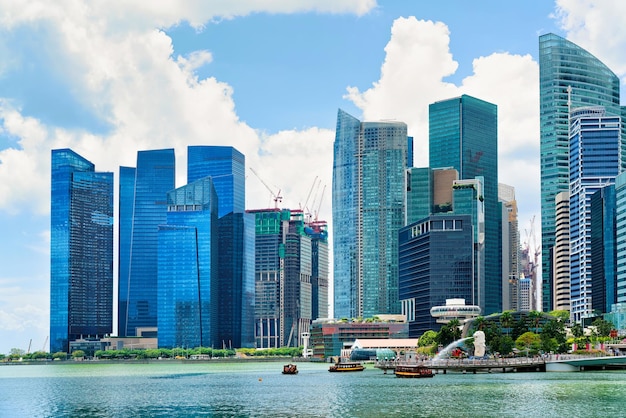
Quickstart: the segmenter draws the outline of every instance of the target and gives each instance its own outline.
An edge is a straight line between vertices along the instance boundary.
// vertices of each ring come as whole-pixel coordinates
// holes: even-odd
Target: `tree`
[[[517,348],[522,351],[526,351],[527,353],[531,353],[537,351],[540,347],[541,343],[541,339],[539,335],[535,333],[529,331],[521,335],[515,342]]]
[[[593,321],[592,326],[596,327],[596,332],[597,336],[603,337],[607,337],[610,336],[610,332],[614,329],[614,325],[610,322],[600,318]]]
[[[535,333],[537,334],[539,333],[538,328],[539,330],[539,323],[542,316],[541,312],[535,311],[531,311],[528,313],[528,317],[532,324],[534,325],[535,329]]]
[[[501,314],[500,319],[499,318],[502,327],[506,329],[507,336],[509,335],[510,327],[514,319],[512,314],[511,311],[506,311]]]
[[[418,340],[418,346],[420,347],[424,347],[432,345],[436,343],[437,334],[436,332],[432,330],[428,330],[427,332],[426,330]]]
[[[582,326],[580,323],[576,323],[572,325],[571,330],[572,334],[576,339],[581,337],[584,335],[584,331]]]
[[[550,312],[549,311],[549,315],[561,320],[561,322],[565,323],[569,321],[570,315],[569,311],[565,310],[554,310]]]
[[[75,359],[84,358],[85,356],[85,352],[82,350],[76,350],[72,352],[72,357]]]

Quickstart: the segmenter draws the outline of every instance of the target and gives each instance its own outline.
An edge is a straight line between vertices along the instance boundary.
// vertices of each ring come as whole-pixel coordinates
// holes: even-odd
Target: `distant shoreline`
[[[316,359],[295,357],[247,357],[245,358],[228,358],[204,359],[122,359],[75,360],[71,359],[65,360],[40,360],[4,361],[0,362],[0,366],[41,365],[94,364],[148,364],[169,363],[192,364],[228,363],[266,362],[274,362],[281,363],[286,361],[291,362],[303,362],[326,363],[321,359]]]

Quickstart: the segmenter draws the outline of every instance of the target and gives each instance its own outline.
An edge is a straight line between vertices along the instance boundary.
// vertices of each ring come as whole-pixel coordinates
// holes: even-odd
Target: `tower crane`
[[[265,182],[255,170],[251,167],[249,168],[252,172],[266,188],[270,193],[274,201],[275,207],[276,210],[278,207],[279,202],[282,202],[282,197],[280,194],[280,188],[277,193],[274,193],[274,192]]]

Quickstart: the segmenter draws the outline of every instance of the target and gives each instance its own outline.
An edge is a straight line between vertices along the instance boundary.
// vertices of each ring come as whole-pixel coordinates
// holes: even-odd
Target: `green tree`
[[[425,347],[430,346],[434,344],[436,344],[437,333],[436,332],[432,330],[428,330],[423,333],[421,337],[419,337],[418,342],[418,346],[421,347]]]
[[[549,312],[549,315],[554,317],[560,320],[561,322],[566,323],[569,321],[570,315],[569,311],[565,310],[554,310]]]
[[[535,352],[539,349],[541,344],[541,340],[540,335],[529,331],[521,335],[515,342],[516,347],[521,351],[524,351],[530,354]]]
[[[600,318],[595,320],[594,320],[592,324],[596,329],[596,335],[600,337],[608,337],[610,336],[610,332],[614,329],[614,325],[610,322]]]
[[[67,353],[65,352],[55,352],[52,356],[53,359],[58,360],[63,360],[67,359]]]
[[[72,352],[72,356],[74,359],[83,358],[85,357],[85,352],[82,350],[76,350]]]
[[[511,311],[504,311],[500,316],[499,320],[502,327],[506,329],[507,337],[509,334],[511,325],[514,319],[512,314]]]
[[[535,333],[537,334],[539,333],[538,328],[539,330],[539,323],[542,316],[541,312],[537,311],[531,311],[528,313],[528,317],[535,329]]]
[[[576,340],[584,335],[584,330],[581,324],[579,323],[574,323],[571,328],[572,335],[573,335]]]

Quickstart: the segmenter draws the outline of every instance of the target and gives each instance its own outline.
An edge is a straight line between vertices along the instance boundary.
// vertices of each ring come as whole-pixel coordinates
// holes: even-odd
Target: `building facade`
[[[402,306],[402,314],[406,316],[409,327],[409,337],[418,337],[428,330],[438,330],[441,326],[430,313],[433,306],[445,305],[447,299],[462,299],[473,302],[476,298],[474,275],[474,231],[471,215],[436,214],[403,228],[399,231],[399,295]]]
[[[245,213],[245,156],[233,147],[227,146],[188,146],[187,175],[189,184],[210,175],[216,191],[218,203],[218,240],[219,262],[217,267],[218,317],[216,324],[216,341],[223,347],[254,347],[254,303],[255,291],[254,272],[255,222],[254,215]]]
[[[485,222],[485,261],[484,304],[479,305],[485,314],[500,312],[502,307],[502,261],[501,208],[498,202],[498,168],[497,105],[466,95],[460,97],[434,103],[429,106],[429,163],[431,167],[450,167],[456,169],[461,180],[467,180],[483,177],[484,193],[481,197],[484,202]]]
[[[507,268],[508,278],[503,285],[503,304],[502,311],[511,310],[517,311],[518,288],[517,290],[520,271],[519,251],[520,243],[517,202],[515,196],[515,187],[501,183],[498,186],[498,196],[504,207],[506,212],[502,219],[503,227],[503,260],[509,260]],[[503,263],[503,270],[505,267],[505,263]],[[505,234],[508,239],[504,239]],[[508,256],[504,255],[507,252]],[[505,293],[505,286],[507,291]]]
[[[615,229],[616,237],[626,237],[626,171],[617,176],[615,181],[616,201],[616,225]],[[616,296],[618,305],[626,303],[626,240],[622,239],[616,239]]]
[[[607,116],[603,107],[586,107],[572,110],[571,117],[569,150],[570,210],[570,244],[571,316],[574,321],[580,321],[584,318],[593,316],[592,297],[591,228],[591,196],[602,188],[613,183],[621,168],[621,125],[619,116]]]
[[[620,106],[620,80],[610,69],[591,54],[577,45],[550,32],[539,37],[540,101],[541,204],[542,292],[543,312],[551,311],[553,298],[553,267],[550,255],[555,242],[555,198],[558,193],[569,190],[569,110],[583,106],[605,106],[608,115],[618,116],[623,110]],[[626,167],[626,142],[622,140],[622,167]]]
[[[338,113],[334,150],[332,197],[333,201],[334,291],[334,316],[350,318],[366,317],[378,314],[398,313],[400,309],[398,294],[398,232],[405,222],[405,201],[407,153],[407,125],[400,122],[362,122],[340,109]]]
[[[555,243],[553,248],[554,268],[552,275],[554,279],[553,290],[552,294],[554,299],[552,305],[555,310],[563,310],[570,311],[570,229],[570,217],[569,192],[561,192],[556,195],[555,202],[556,213],[555,216]]]
[[[175,157],[173,149],[138,151],[136,168],[120,167],[119,198],[119,251],[118,330],[119,336],[135,336],[138,328],[157,328],[157,311],[158,241],[159,225],[165,225],[167,220],[167,193],[175,189]]]
[[[95,172],[95,165],[70,149],[58,149],[51,152],[51,221],[50,252],[50,352],[69,352],[70,342],[87,338],[100,338],[113,332],[113,173]]]
[[[608,313],[617,300],[616,285],[616,245],[617,241],[616,230],[616,206],[615,185],[611,184],[600,189],[591,196],[590,205],[590,243],[592,304],[591,308],[593,313]]]
[[[217,269],[218,260],[217,231],[217,196],[211,178],[206,177],[167,193],[167,222],[158,228],[158,281],[157,304],[158,344],[160,348],[211,347],[217,346],[216,336],[218,304]]]

